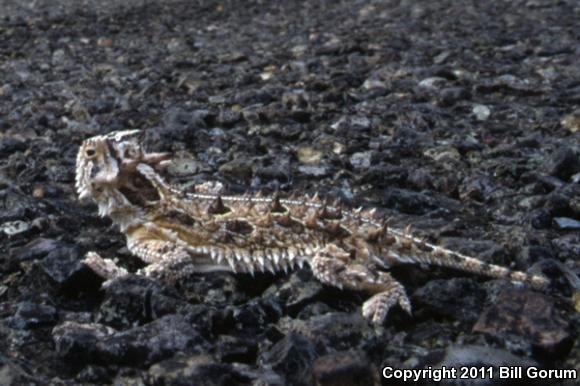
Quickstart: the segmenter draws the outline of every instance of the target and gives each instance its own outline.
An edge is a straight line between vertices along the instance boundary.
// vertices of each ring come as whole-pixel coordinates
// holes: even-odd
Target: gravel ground
[[[382,367],[420,369],[429,366],[532,366],[548,369],[579,369],[580,177],[580,6],[577,1],[527,0],[485,2],[469,1],[157,1],[0,1],[0,385],[146,384],[157,385],[365,385],[392,384],[380,377]],[[78,203],[73,189],[74,161],[79,143],[88,136],[126,128],[144,128],[149,149],[177,153],[173,182],[186,186],[209,180],[221,180],[233,194],[247,191],[319,193],[356,205],[375,206],[397,226],[410,225],[417,234],[486,261],[545,274],[554,283],[543,294],[505,282],[439,269],[400,266],[392,272],[405,286],[414,304],[413,318],[393,309],[384,327],[375,329],[360,317],[361,293],[340,291],[318,284],[306,268],[288,275],[248,277],[223,274],[196,276],[172,286],[132,275],[100,290],[101,281],[81,263],[84,253],[93,249],[133,271],[140,267],[108,220],[98,218],[94,205]],[[479,384],[502,384],[489,378]]]

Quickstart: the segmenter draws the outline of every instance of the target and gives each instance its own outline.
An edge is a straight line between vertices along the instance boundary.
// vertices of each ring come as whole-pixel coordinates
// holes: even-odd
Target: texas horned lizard
[[[545,287],[549,282],[543,277],[514,271],[448,250],[415,237],[405,230],[393,229],[377,217],[374,210],[348,210],[337,204],[330,205],[317,196],[285,199],[259,196],[222,196],[205,192],[186,193],[170,186],[163,177],[169,155],[160,153],[147,153],[140,146],[138,129],[94,137],[84,141],[77,156],[76,187],[80,198],[89,198],[96,202],[101,216],[109,216],[126,236],[129,250],[149,265],[139,273],[172,281],[190,274],[222,270],[244,273],[286,270],[307,263],[320,281],[331,286],[367,291],[373,295],[362,307],[363,315],[375,323],[382,323],[391,307],[397,304],[410,314],[411,307],[403,286],[384,270],[398,263],[420,263],[449,267],[469,272],[527,283],[537,288]],[[84,262],[108,280],[126,274],[126,270],[91,251]]]

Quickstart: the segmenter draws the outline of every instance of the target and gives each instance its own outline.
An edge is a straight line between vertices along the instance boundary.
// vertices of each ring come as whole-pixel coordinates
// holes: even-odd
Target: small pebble
[[[472,112],[478,121],[486,121],[490,116],[491,112],[490,108],[484,105],[475,105],[472,110]]]

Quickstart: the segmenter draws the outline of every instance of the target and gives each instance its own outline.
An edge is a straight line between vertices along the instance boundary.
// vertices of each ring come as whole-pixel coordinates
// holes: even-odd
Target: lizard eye
[[[86,150],[85,153],[87,157],[93,157],[96,153],[95,149],[90,148]]]

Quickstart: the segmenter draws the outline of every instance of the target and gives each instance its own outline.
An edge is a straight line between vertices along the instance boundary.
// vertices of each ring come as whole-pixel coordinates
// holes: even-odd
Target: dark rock
[[[263,297],[267,298],[271,297],[281,304],[290,315],[294,315],[306,305],[314,301],[320,297],[323,287],[321,283],[308,276],[301,271],[293,274],[286,280],[269,288],[264,292]]]
[[[284,376],[288,384],[297,385],[302,385],[309,384],[310,372],[313,362],[317,355],[316,351],[311,341],[302,335],[295,333],[290,333],[267,351],[262,353],[259,361],[262,366],[269,366],[276,372]]]
[[[97,343],[106,339],[114,334],[115,330],[109,327],[94,323],[88,324],[68,321],[55,327],[52,332],[52,336],[55,343],[56,353],[62,358],[72,362],[82,363],[93,362],[98,359],[97,355],[99,351]]]
[[[533,366],[540,368],[539,364],[532,360],[516,356],[507,351],[493,348],[473,345],[465,345],[461,346],[451,346],[444,350],[433,350],[425,357],[414,368],[419,369],[428,368],[439,369],[444,367],[450,370],[455,369],[457,376],[442,380],[441,384],[448,385],[464,385],[464,384],[485,386],[486,385],[513,385],[516,377],[516,375],[500,377],[499,368],[500,366],[516,368],[521,368],[524,375],[526,369]],[[463,373],[461,371],[470,371],[469,368],[486,369],[483,374],[479,373],[475,374]],[[431,385],[440,383],[431,380],[424,383]],[[470,381],[465,382],[461,379],[462,374]],[[489,376],[490,372],[489,368],[493,368],[492,373],[493,377]]]
[[[420,168],[409,171],[407,178],[408,183],[414,187],[420,190],[426,189],[432,187],[432,177],[428,171],[424,168]]]
[[[21,302],[14,316],[10,321],[10,325],[14,328],[21,329],[31,329],[50,326],[56,324],[58,320],[58,312],[53,306],[29,302]]]
[[[371,364],[366,356],[363,352],[355,351],[349,351],[347,352],[339,352],[320,357],[314,363],[312,373],[313,383],[318,386],[371,386],[380,384],[379,376],[379,371]]]
[[[169,139],[174,141],[189,142],[194,138],[198,130],[207,128],[207,122],[211,116],[208,111],[204,110],[196,111],[189,111],[176,107],[175,107],[168,110],[163,117],[163,126],[157,130],[155,133],[148,135],[151,142],[157,142],[161,140],[162,137],[165,142]]]
[[[100,279],[89,269],[82,263],[80,249],[76,247],[64,246],[53,250],[41,261],[41,268],[46,275],[51,279],[58,289],[71,290],[75,288],[82,288],[86,290],[97,287]]]
[[[530,215],[530,221],[533,228],[540,229],[544,229],[552,227],[552,217],[547,209],[540,209],[533,211]]]
[[[295,110],[303,110],[309,108],[309,96],[305,91],[301,90],[293,90],[293,91],[282,93],[282,104],[286,109]]]
[[[570,350],[572,341],[567,323],[554,304],[555,300],[549,296],[530,291],[511,288],[503,290],[498,296],[495,303],[485,308],[479,319],[473,328],[473,332],[485,333],[493,336],[500,337],[504,334],[514,334],[532,342],[540,354],[547,356],[563,356]]]
[[[74,182],[74,171],[70,168],[64,165],[58,165],[47,168],[46,173],[49,181],[57,183],[70,183]]]
[[[167,112],[164,118],[165,127],[172,129],[185,128],[191,129],[196,128],[205,128],[204,116],[187,111],[178,108],[174,108],[167,111]]]
[[[286,318],[282,318],[278,323],[278,327],[283,333],[288,334],[294,331],[299,333],[307,337],[314,342],[318,352],[322,354],[331,349],[340,350],[347,350],[360,344],[365,341],[366,337],[372,335],[373,330],[369,323],[363,318],[358,307],[355,312],[349,313],[333,312],[315,316],[306,320],[301,320]]]
[[[231,365],[219,363],[207,355],[198,355],[188,356],[183,354],[179,354],[174,357],[160,362],[150,367],[148,371],[148,384],[163,386],[185,386],[189,385],[210,386],[227,386],[237,384],[241,384],[244,380],[233,368]]]
[[[49,253],[42,261],[42,267],[46,274],[57,283],[61,285],[68,280],[84,267],[81,261],[81,254],[79,248],[64,246]]]
[[[460,321],[467,324],[474,323],[478,318],[482,310],[486,295],[485,291],[481,289],[479,285],[471,279],[461,278],[456,278],[448,280],[432,280],[422,287],[413,293],[412,299],[415,317],[420,319],[428,315],[433,315],[437,318],[447,318]]]
[[[262,123],[265,123],[265,118],[263,112],[263,105],[250,105],[242,110],[241,114],[246,122],[252,127],[254,127]]]
[[[318,178],[326,176],[331,173],[330,172],[330,168],[324,165],[301,165],[298,167],[298,171],[302,174],[308,176],[316,177]]]
[[[7,386],[17,386],[25,384],[38,384],[44,382],[39,378],[35,377],[31,374],[29,370],[18,364],[16,360],[11,359],[2,355],[0,358],[0,367],[2,371],[0,371],[0,384]]]
[[[441,244],[449,249],[463,253],[470,256],[476,256],[481,260],[502,265],[508,265],[510,256],[505,247],[493,241],[485,240],[472,240],[460,237],[449,237],[442,239]]]
[[[469,100],[471,97],[470,92],[466,89],[462,87],[450,87],[442,89],[438,97],[439,104],[442,106],[452,106],[458,102]]]
[[[403,168],[383,163],[370,166],[367,170],[361,171],[364,173],[359,177],[361,183],[366,183],[373,184],[374,187],[379,188],[385,188],[404,183],[407,179],[407,171]]]
[[[299,319],[304,320],[309,319],[315,316],[319,316],[324,314],[333,312],[334,311],[330,306],[325,303],[321,302],[316,302],[314,303],[308,304],[302,308],[296,317]]]
[[[485,94],[497,92],[520,96],[522,97],[527,96],[540,95],[546,91],[545,89],[531,84],[528,79],[522,79],[510,74],[504,74],[491,81],[486,82],[475,88],[477,92]]]
[[[191,306],[184,300],[180,298],[176,291],[151,279],[140,276],[130,275],[114,281],[105,289],[105,297],[98,310],[96,321],[103,324],[119,329],[137,325],[141,325],[166,315],[175,313],[179,310],[186,310]]]
[[[232,320],[237,330],[248,332],[252,331],[256,333],[265,329],[266,324],[276,321],[281,315],[281,308],[274,302],[272,302],[267,299],[259,299],[257,300],[253,300],[240,306],[232,307]]]
[[[110,383],[111,381],[110,379],[111,377],[106,367],[99,366],[93,365],[88,365],[79,372],[76,377],[76,381],[83,383],[101,384]]]
[[[145,385],[145,374],[141,371],[136,371],[133,369],[126,367],[119,369],[117,376],[112,380],[112,384],[117,385],[136,386]]]
[[[381,204],[388,207],[404,213],[422,215],[434,210],[438,208],[439,206],[436,200],[431,197],[424,194],[401,189],[393,189],[386,192],[385,196],[382,200]]]
[[[437,89],[443,87],[446,83],[447,85],[447,79],[440,77],[429,77],[431,78],[426,78],[422,80],[418,83],[419,88],[430,89]]]
[[[303,135],[306,129],[304,125],[298,124],[289,123],[284,125],[278,130],[277,135],[279,137],[286,140],[294,140],[298,139],[302,135]]]
[[[352,154],[350,158],[350,163],[354,169],[364,170],[370,168],[373,154],[372,150],[367,152],[360,152]]]
[[[556,177],[546,175],[542,174],[536,174],[535,177],[542,188],[549,191],[563,187],[565,183],[560,179]]]
[[[276,100],[277,99],[275,95],[270,89],[263,88],[259,90],[250,90],[240,91],[236,93],[233,99],[233,102],[244,106],[259,104],[266,105]]]
[[[13,138],[5,138],[0,141],[0,158],[5,157],[15,152],[19,151],[23,151],[27,149],[27,145],[26,142]]]
[[[221,110],[216,120],[217,124],[227,128],[233,127],[236,123],[240,122],[242,118],[242,114],[240,112],[231,110],[232,109]]]
[[[342,116],[334,123],[330,127],[336,131],[337,136],[343,136],[349,138],[356,138],[367,130],[371,128],[372,122],[368,117],[362,116]]]
[[[555,247],[557,251],[559,258],[564,259],[569,259],[574,262],[580,254],[580,236],[576,231],[564,236],[552,240],[552,243]]]
[[[12,254],[12,258],[20,262],[25,261],[38,259],[42,258],[52,251],[60,248],[64,247],[63,243],[57,240],[51,239],[41,238],[37,238],[16,250]]]
[[[580,172],[580,157],[570,147],[562,147],[555,152],[545,167],[546,172],[550,175],[558,177],[564,180],[568,180],[573,175]]]
[[[231,329],[232,320],[230,310],[211,307],[204,304],[197,304],[195,305],[189,305],[189,306],[186,312],[182,311],[179,313],[182,314],[189,324],[194,325],[203,337],[212,337],[218,334],[222,334]]]
[[[31,218],[30,213],[36,213],[36,206],[34,201],[17,189],[10,187],[6,188],[7,182],[4,175],[6,173],[9,177],[11,173],[11,170],[6,171],[6,166],[1,176],[0,174],[0,188],[5,188],[0,190],[0,197],[3,211],[0,214],[0,224],[6,222]],[[21,167],[17,162],[9,162],[8,166],[11,166],[17,169]]]
[[[220,335],[218,339],[216,352],[221,362],[234,362],[251,364],[255,363],[258,349],[257,342],[253,339],[247,339],[226,335]]]
[[[571,215],[571,209],[569,204],[571,200],[564,194],[560,194],[556,192],[552,192],[551,194],[547,195],[544,203],[543,208],[548,211],[551,216],[560,216],[565,217]]]
[[[470,199],[478,201],[483,202],[487,201],[492,193],[497,190],[497,187],[490,179],[483,176],[477,176],[479,177],[468,178],[459,188],[459,195],[462,200],[466,200]]]
[[[255,175],[266,180],[271,180],[288,181],[290,177],[286,166],[282,165],[272,165],[265,167],[260,167],[256,169]]]
[[[230,176],[236,178],[241,181],[246,181],[250,179],[253,173],[253,163],[251,160],[242,158],[237,158],[220,166],[219,171],[222,175]]]
[[[522,264],[527,267],[540,260],[549,259],[553,258],[553,249],[547,246],[533,245],[522,248],[518,261],[522,261]]]
[[[199,303],[220,308],[233,304],[240,304],[248,301],[248,296],[239,287],[240,277],[227,273],[214,273],[209,275],[195,275],[187,277],[179,283],[180,293],[190,303]]]
[[[192,354],[198,354],[206,352],[209,348],[207,343],[195,328],[188,323],[181,315],[167,315],[144,326],[136,327],[129,330],[117,333],[97,342],[96,347],[98,358],[105,363],[116,364],[141,365],[148,365],[170,357],[177,353]]]
[[[141,327],[136,327],[123,332],[117,332],[113,329],[99,324],[84,324],[73,322],[66,322],[54,328],[52,333],[58,355],[71,361],[92,363],[146,365],[170,357],[176,353],[195,354],[207,351],[207,344],[195,329],[180,316],[174,315],[169,315]]]

